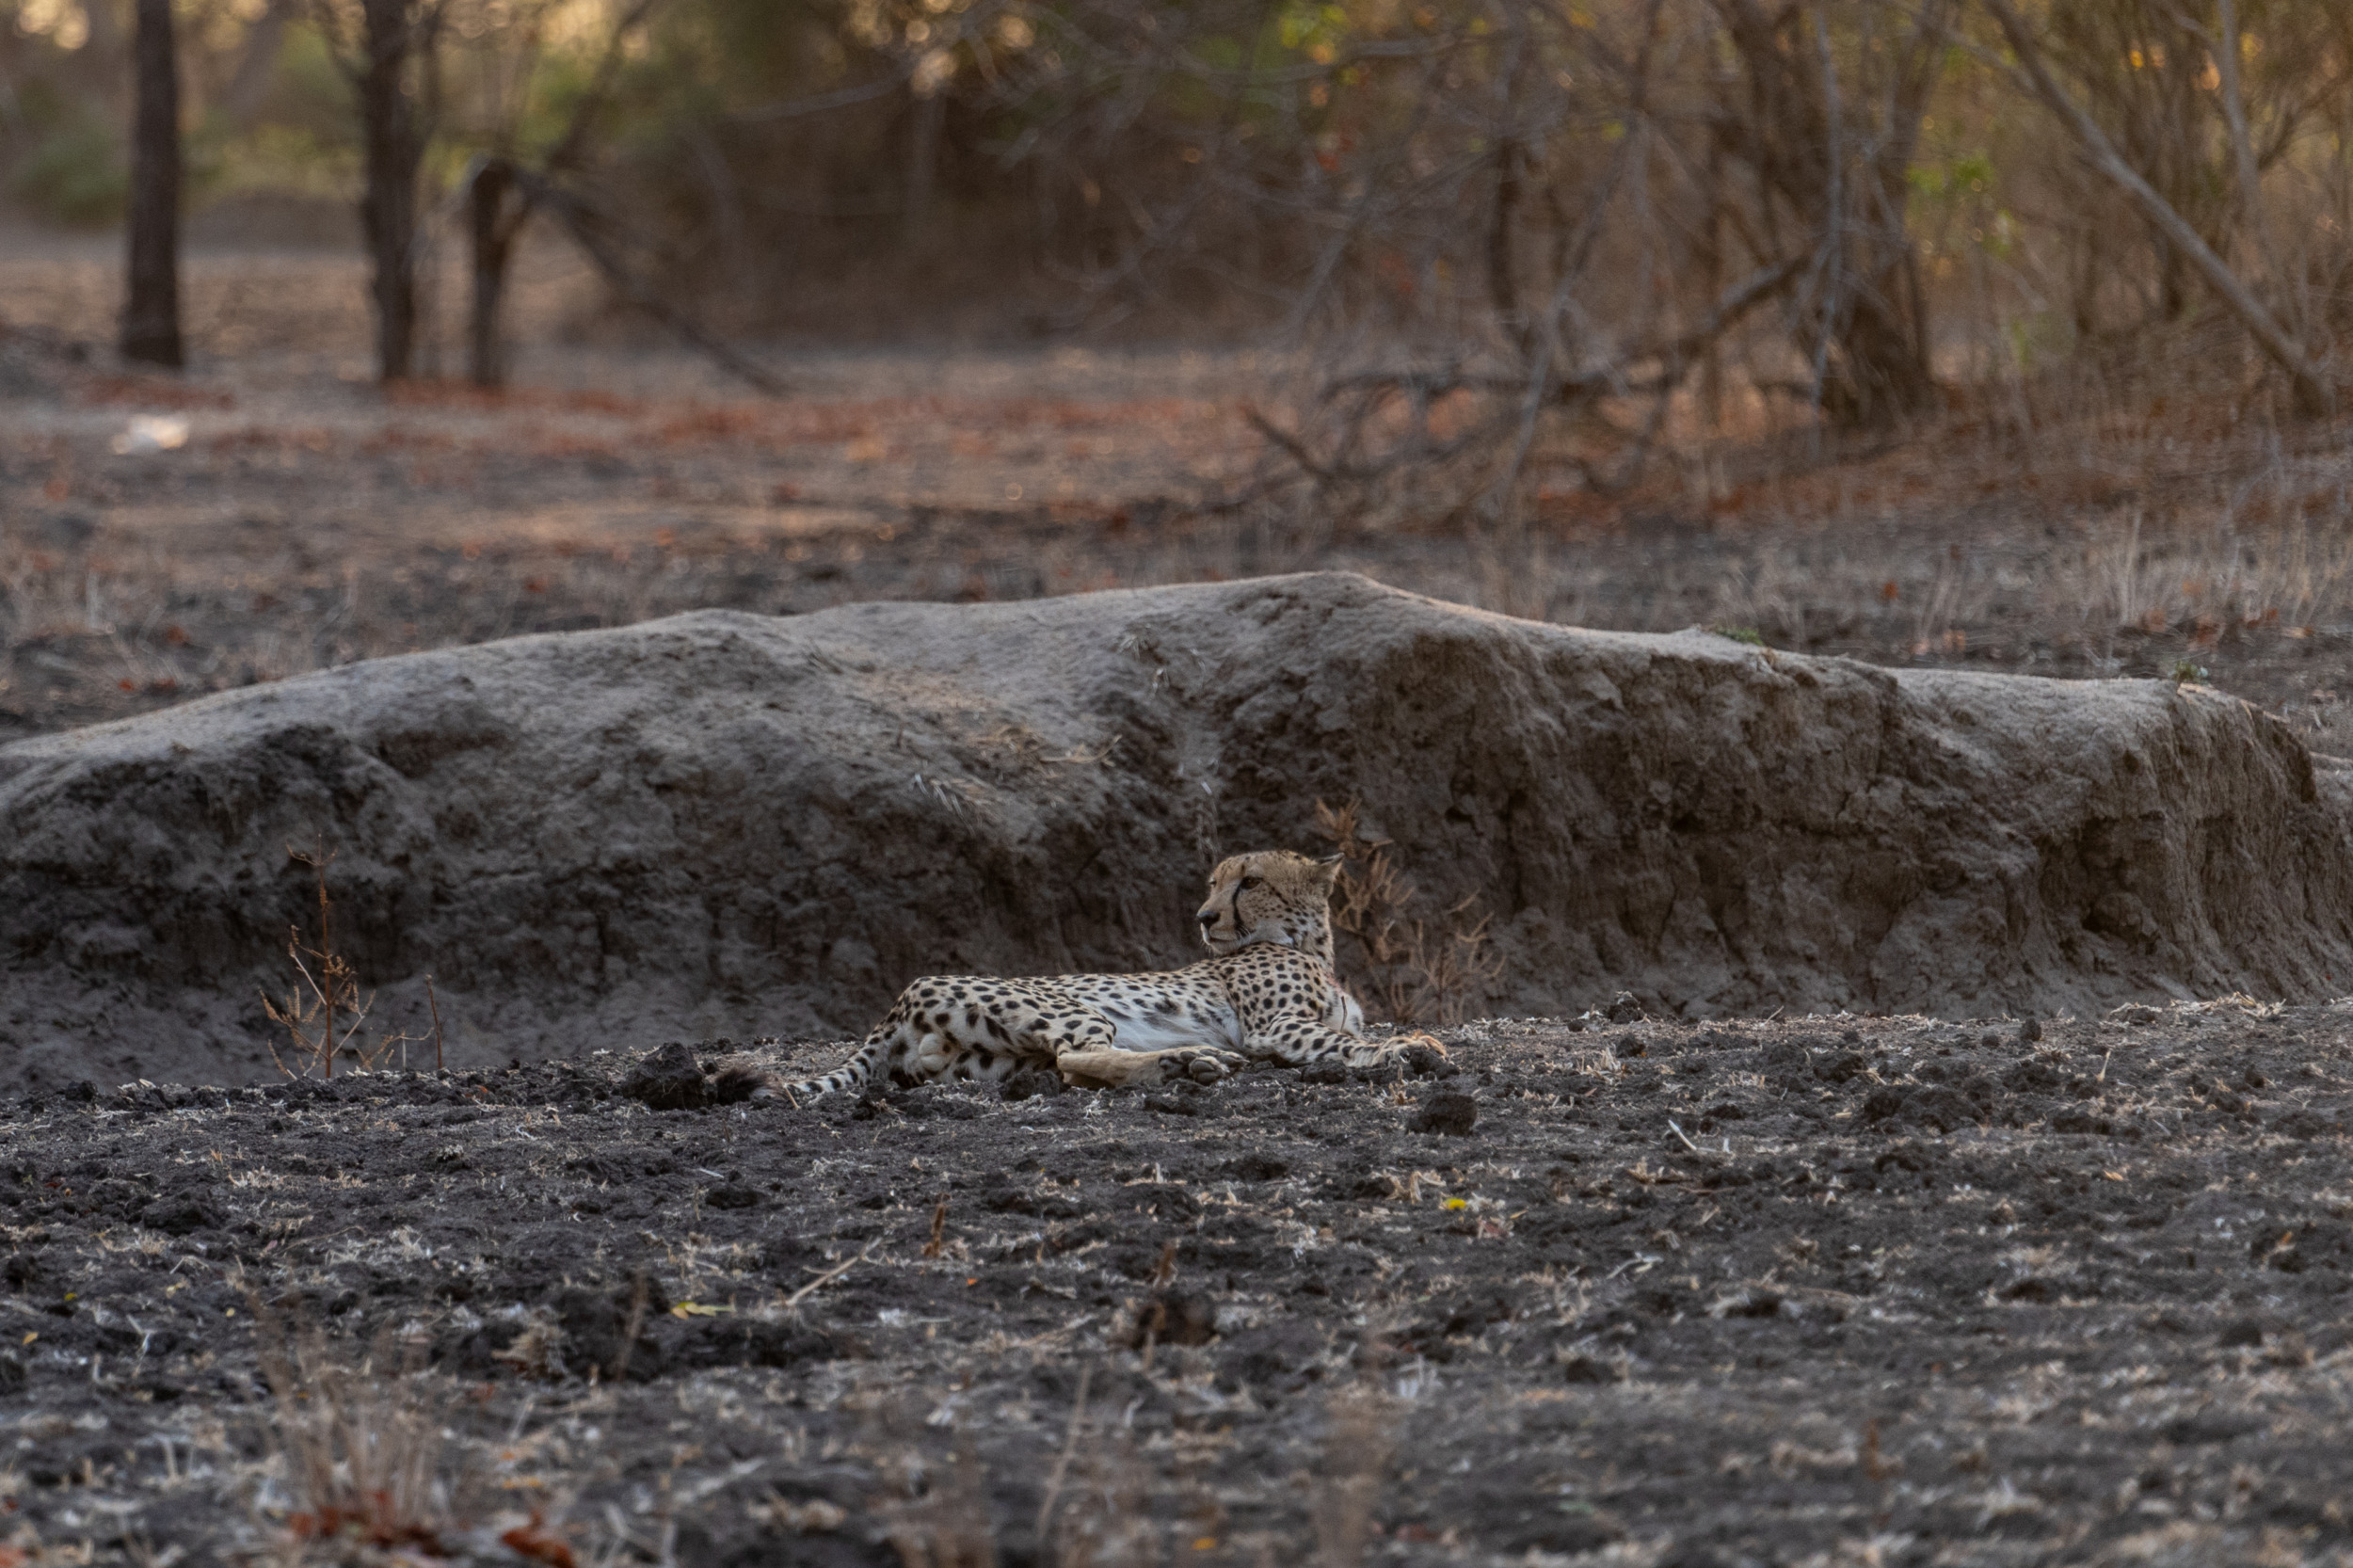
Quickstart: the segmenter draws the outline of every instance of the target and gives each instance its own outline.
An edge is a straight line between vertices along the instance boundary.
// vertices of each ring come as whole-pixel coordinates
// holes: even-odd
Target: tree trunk
[[[1522,194],[1520,177],[1521,148],[1515,140],[1506,137],[1498,143],[1495,155],[1495,185],[1487,244],[1487,279],[1491,305],[1505,334],[1517,343],[1526,341],[1525,322],[1520,307],[1515,251],[1517,242],[1516,216]]]
[[[170,0],[137,0],[136,55],[136,84],[132,180],[128,230],[127,300],[120,325],[120,349],[125,359],[177,368],[184,363],[180,319],[177,252],[180,214],[181,162],[178,82]]]
[[[1769,229],[1779,203],[1811,232],[1817,263],[1811,300],[1800,312],[1800,346],[1821,370],[1824,410],[1843,424],[1881,424],[1932,406],[1937,392],[1929,356],[1929,328],[1906,216],[1909,166],[1941,57],[1940,25],[1946,0],[1929,0],[1907,36],[1878,51],[1860,51],[1854,82],[1841,85],[1824,18],[1804,3],[1769,8],[1757,0],[1712,0],[1740,70],[1725,76],[1715,114],[1715,151],[1752,170]]]
[[[363,66],[357,82],[364,142],[365,187],[361,201],[363,227],[372,261],[379,377],[387,382],[411,375],[417,317],[414,261],[417,179],[423,146],[406,74],[418,32],[408,0],[362,0]]]
[[[504,385],[506,371],[499,332],[504,277],[516,232],[506,220],[507,198],[514,185],[512,168],[504,160],[490,159],[477,167],[468,189],[472,279],[469,345],[471,379],[477,387],[495,388]]]

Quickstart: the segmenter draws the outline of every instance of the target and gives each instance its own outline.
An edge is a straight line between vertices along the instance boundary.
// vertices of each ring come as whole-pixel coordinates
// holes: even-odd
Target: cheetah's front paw
[[[1240,1053],[1219,1048],[1185,1048],[1163,1052],[1164,1074],[1168,1080],[1182,1076],[1203,1085],[1216,1083],[1232,1075],[1246,1063]]]

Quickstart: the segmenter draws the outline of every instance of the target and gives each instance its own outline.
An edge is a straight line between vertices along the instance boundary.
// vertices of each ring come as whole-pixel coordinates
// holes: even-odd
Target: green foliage
[[[1277,35],[1284,49],[1301,52],[1320,60],[1330,60],[1349,30],[1348,12],[1337,5],[1291,4],[1284,8],[1277,17]]]
[[[1762,634],[1755,629],[1744,626],[1715,625],[1709,628],[1710,632],[1719,636],[1742,644],[1761,648],[1767,646]]]
[[[8,182],[11,194],[31,209],[57,222],[76,226],[101,226],[120,219],[127,201],[129,174],[123,149],[117,135],[92,114],[75,116],[50,129],[15,166]]]
[[[270,192],[341,199],[356,195],[360,183],[360,150],[346,139],[323,137],[302,127],[265,122],[242,133],[217,123],[208,123],[186,142],[186,155],[191,187],[205,198],[248,192]]]
[[[322,149],[343,144],[358,147],[355,104],[350,85],[340,68],[325,35],[316,26],[304,24],[288,27],[262,118],[268,122],[305,132]]]
[[[2177,663],[2174,668],[2172,678],[2176,685],[2194,683],[2204,683],[2210,675],[2206,667],[2198,664],[2193,661],[2185,659]]]
[[[1991,191],[1995,182],[1995,171],[1991,153],[1978,149],[1940,162],[1914,163],[1907,171],[1907,181],[1915,197],[1935,201],[1951,201]]]
[[[238,124],[216,108],[183,139],[187,181],[192,199],[206,200],[256,192],[344,200],[355,196],[360,186],[360,150],[349,85],[339,71],[326,39],[314,25],[299,24],[288,28],[264,100],[250,123]]]

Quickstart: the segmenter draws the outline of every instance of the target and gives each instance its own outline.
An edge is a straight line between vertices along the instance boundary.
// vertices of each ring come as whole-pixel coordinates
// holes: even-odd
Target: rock
[[[1140,1351],[1149,1344],[1172,1344],[1191,1347],[1206,1344],[1217,1336],[1215,1304],[1206,1296],[1196,1292],[1175,1288],[1157,1293],[1137,1304],[1125,1339],[1128,1348]]]
[[[1891,1119],[1901,1112],[1909,1092],[1905,1086],[1886,1085],[1874,1091],[1865,1100],[1861,1110],[1862,1118],[1867,1123],[1878,1123]]]
[[[863,1034],[909,977],[947,969],[1014,973],[1171,966],[1199,953],[1190,919],[1210,860],[1246,845],[1316,847],[1315,805],[1353,795],[1434,911],[1477,896],[1502,974],[1472,1010],[1556,1016],[1625,992],[1654,1015],[1762,1011],[2102,1016],[2121,1002],[2226,991],[2321,1000],[2353,962],[2353,764],[2312,757],[2282,723],[2220,693],[2164,681],[2057,681],[1807,659],[1706,635],[1591,632],[1456,608],[1337,573],[988,604],[863,603],[795,618],[709,611],[614,631],[537,636],[350,665],[0,749],[0,1062],[46,1093],[78,1078],[220,1083],[269,1077],[256,989],[286,990],[288,924],[315,928],[315,883],[286,849],[326,846],[335,928],[383,1027],[431,1039],[424,976],[435,975],[450,1065],[465,1067],[679,1037]]]
[[[1970,1098],[1958,1088],[1937,1085],[1916,1089],[1906,1097],[1898,1114],[1907,1124],[1932,1127],[1941,1133],[1972,1125],[1980,1119]]]
[[[1578,1352],[1569,1354],[1561,1359],[1561,1366],[1564,1381],[1573,1384],[1602,1385],[1627,1381],[1630,1372],[1624,1358],[1596,1356]]]
[[[680,1360],[690,1367],[740,1366],[782,1368],[813,1359],[826,1359],[834,1353],[833,1342],[824,1335],[793,1322],[773,1322],[725,1316],[701,1320],[685,1339]]]
[[[1219,1381],[1230,1388],[1248,1386],[1261,1389],[1306,1381],[1325,1347],[1323,1336],[1313,1324],[1294,1320],[1281,1320],[1268,1325],[1246,1330],[1227,1338],[1218,1360]]]
[[[712,1103],[712,1086],[691,1047],[674,1040],[647,1054],[621,1083],[619,1092],[656,1110],[697,1109]]]
[[[1844,1083],[1861,1075],[1868,1069],[1868,1062],[1860,1052],[1848,1051],[1826,1057],[1814,1064],[1814,1072],[1822,1080],[1833,1083]]]
[[[1440,1089],[1426,1095],[1411,1122],[1411,1128],[1417,1132],[1452,1136],[1466,1136],[1474,1129],[1478,1116],[1478,1105],[1472,1096],[1457,1091]]]
[[[668,1303],[662,1292],[648,1286],[604,1290],[568,1285],[550,1293],[547,1309],[560,1334],[551,1337],[559,1365],[550,1369],[585,1377],[593,1367],[608,1379],[625,1377],[645,1382],[661,1375],[665,1355],[647,1329],[667,1312]]]
[[[147,1205],[138,1217],[139,1224],[176,1237],[217,1228],[228,1222],[226,1212],[216,1201],[200,1192],[184,1192],[179,1193],[161,1197]]]
[[[2181,1447],[2224,1444],[2266,1430],[2268,1422],[2259,1414],[2217,1411],[2211,1409],[2175,1418],[2157,1429],[2157,1433],[2167,1442]]]

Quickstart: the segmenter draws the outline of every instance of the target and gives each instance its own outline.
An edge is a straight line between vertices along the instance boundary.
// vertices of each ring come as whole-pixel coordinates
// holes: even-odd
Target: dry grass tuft
[[[1139,1568],[1165,1560],[1160,1530],[1152,1521],[1149,1506],[1154,1476],[1139,1454],[1128,1427],[1107,1400],[1097,1408],[1085,1404],[1083,1384],[1063,1452],[1058,1459],[1053,1483],[1040,1512],[1039,1545],[1056,1568]]]
[[[1312,1510],[1317,1568],[1360,1568],[1373,1537],[1377,1507],[1386,1482],[1388,1464],[1397,1441],[1397,1416],[1390,1400],[1374,1388],[1362,1385],[1339,1391],[1331,1401],[1325,1461],[1318,1482]]]
[[[272,1432],[282,1463],[282,1498],[264,1493],[261,1512],[278,1515],[282,1536],[278,1560],[288,1564],[340,1560],[361,1548],[412,1547],[438,1554],[457,1527],[452,1477],[445,1462],[442,1404],[422,1365],[422,1350],[383,1336],[356,1362],[344,1359],[316,1332],[264,1333],[260,1361],[277,1401]]]
[[[544,1480],[526,1471],[549,1434],[523,1435],[523,1416],[494,1444],[468,1432],[482,1401],[427,1368],[424,1339],[380,1332],[363,1351],[311,1329],[287,1325],[258,1295],[250,1297],[261,1325],[256,1356],[271,1390],[270,1455],[254,1508],[265,1543],[250,1560],[295,1568],[457,1560],[512,1560],[577,1568],[581,1558],[561,1518],[552,1518]]]
[[[960,1447],[945,1468],[926,1465],[910,1452],[901,1454],[896,1481],[907,1498],[883,1509],[885,1536],[906,1568],[995,1568],[997,1557],[980,1462],[968,1444]]]

